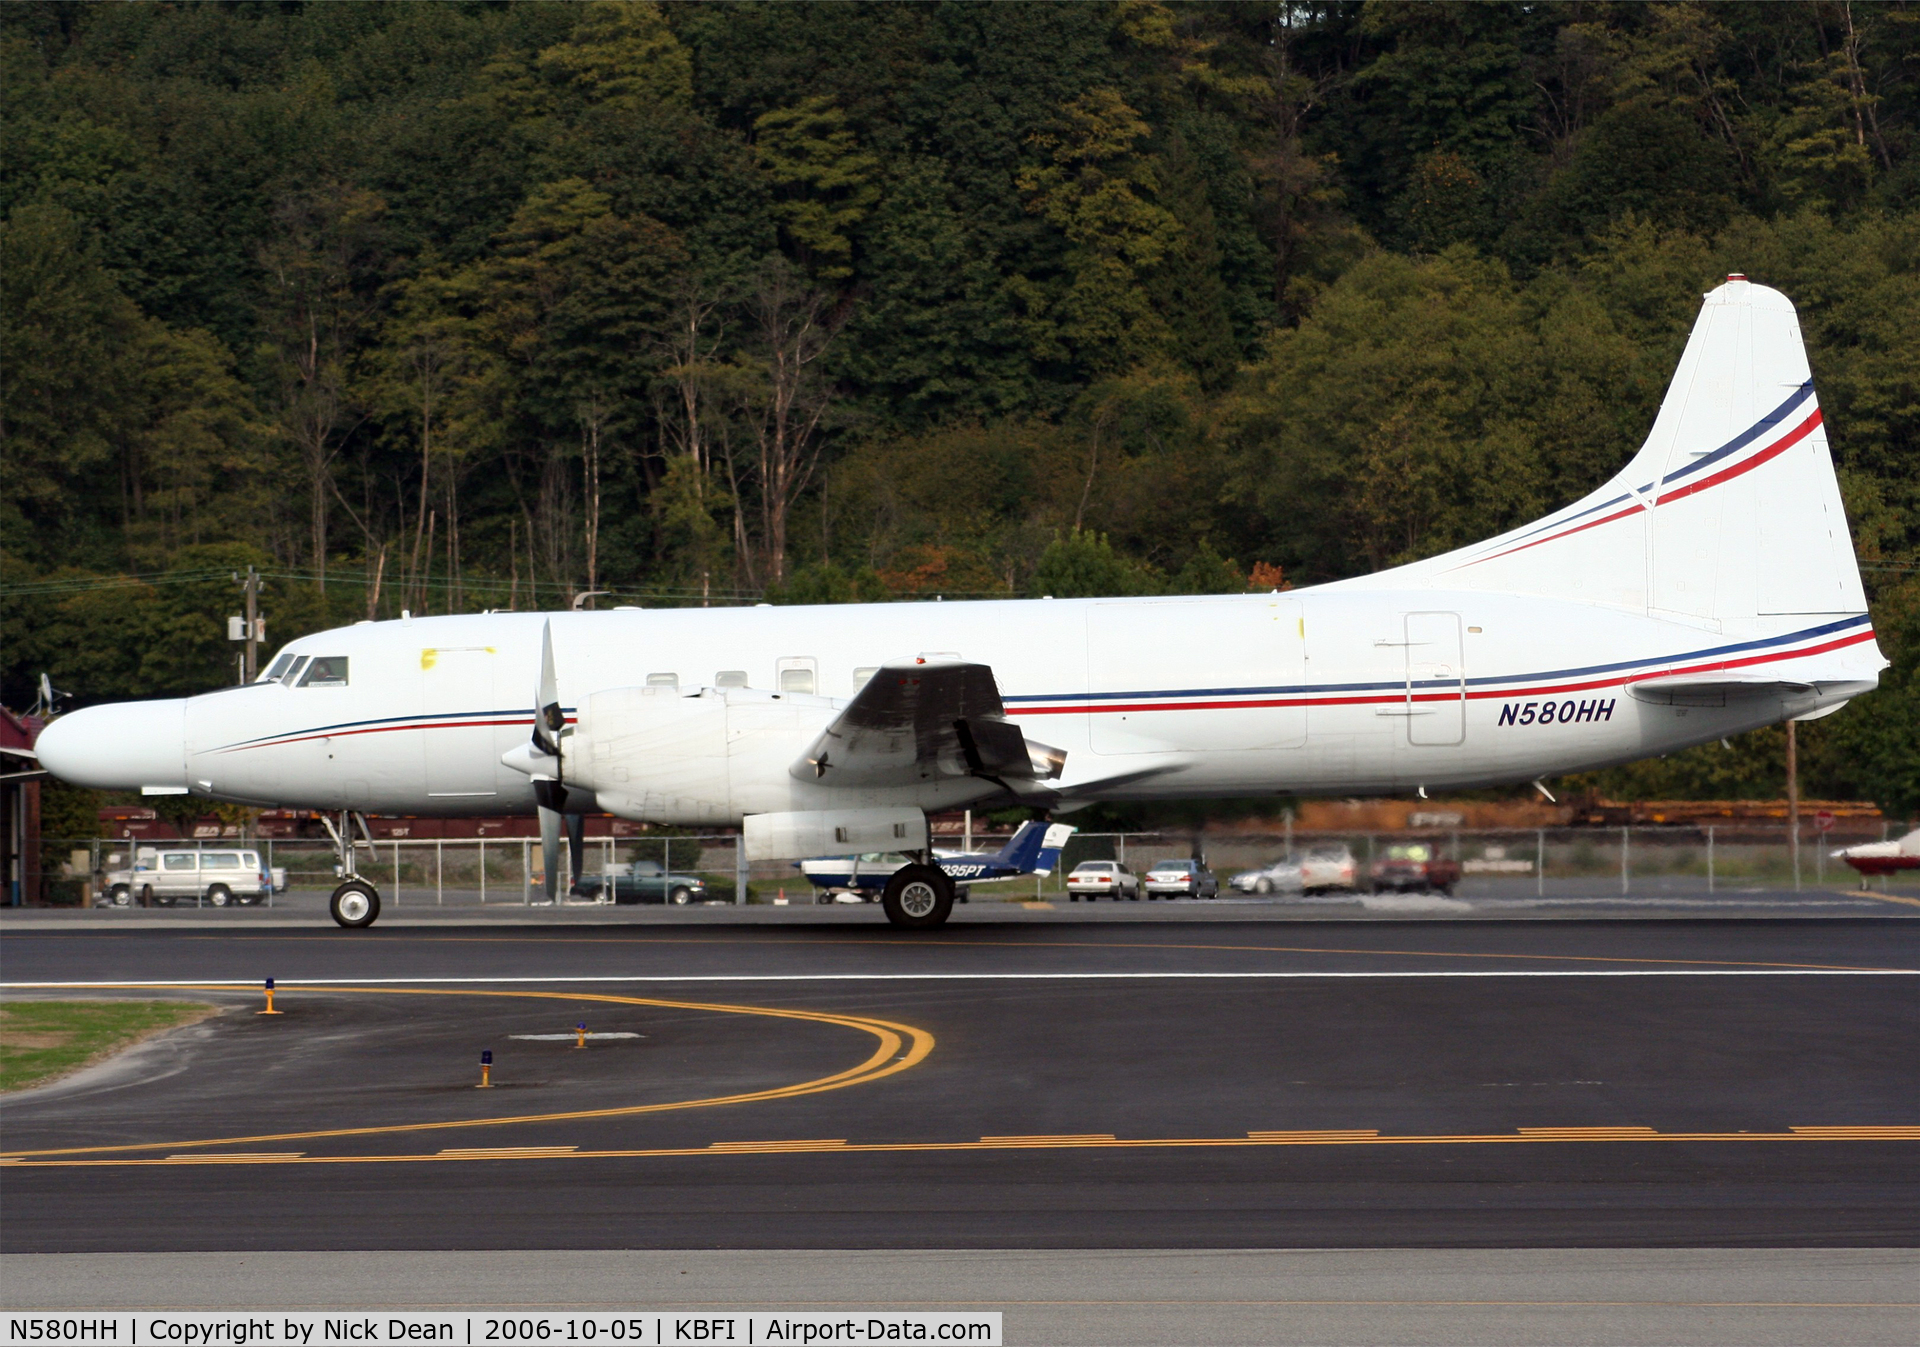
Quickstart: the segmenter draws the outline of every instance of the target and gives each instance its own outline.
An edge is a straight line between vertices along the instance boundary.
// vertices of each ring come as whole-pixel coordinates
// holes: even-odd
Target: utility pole
[[[259,575],[257,569],[249,565],[245,581],[245,612],[247,637],[245,645],[245,681],[251,683],[257,675],[258,653],[258,643],[263,633],[258,614]]]
[[[1790,719],[1786,722],[1786,770],[1789,840],[1789,846],[1795,891],[1800,888],[1800,851],[1799,797],[1797,774],[1797,721]]]
[[[252,682],[257,675],[259,643],[264,639],[264,621],[258,614],[258,601],[260,577],[256,567],[249,566],[244,578],[237,572],[233,572],[233,581],[243,585],[245,614],[228,617],[228,636],[230,641],[244,644],[243,651],[237,659],[239,681],[243,684]]]

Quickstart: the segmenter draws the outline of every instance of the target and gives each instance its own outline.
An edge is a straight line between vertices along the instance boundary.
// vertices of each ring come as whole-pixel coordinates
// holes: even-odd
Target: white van
[[[137,852],[133,870],[109,874],[108,892],[114,905],[171,906],[183,900],[217,907],[260,904],[276,889],[275,876],[263,866],[258,850],[242,848],[197,850],[191,849],[142,848]]]

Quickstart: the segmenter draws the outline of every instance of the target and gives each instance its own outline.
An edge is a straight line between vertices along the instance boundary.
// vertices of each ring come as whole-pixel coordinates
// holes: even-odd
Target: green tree
[[[1088,531],[1076,531],[1055,537],[1042,554],[1029,584],[1030,592],[1058,598],[1147,595],[1165,592],[1164,579],[1151,567],[1116,552],[1105,535]]]
[[[878,157],[860,148],[843,112],[826,99],[815,96],[793,107],[771,110],[754,121],[756,151],[764,172],[776,186],[774,211],[795,258],[823,281],[843,281],[851,276],[854,233],[880,198]]]
[[[580,8],[580,19],[566,41],[541,50],[536,63],[541,70],[597,102],[640,107],[662,104],[685,107],[693,97],[691,57],[674,35],[658,4],[648,0],[594,0]]]
[[[1170,334],[1142,282],[1184,240],[1178,219],[1158,201],[1158,178],[1151,160],[1137,151],[1151,128],[1116,90],[1100,87],[1064,106],[1056,129],[1036,133],[1032,140],[1049,154],[1050,163],[1021,171],[1018,180],[1032,210],[1061,232],[1068,242],[1064,283],[1055,293],[1032,283],[1024,288],[1036,353],[1044,358],[1072,355],[1083,367],[1100,372],[1123,368],[1164,351]]]

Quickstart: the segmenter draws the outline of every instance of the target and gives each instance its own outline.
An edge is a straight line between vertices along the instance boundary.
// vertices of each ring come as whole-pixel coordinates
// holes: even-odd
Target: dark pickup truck
[[[1371,869],[1370,881],[1372,892],[1436,891],[1449,896],[1462,875],[1458,862],[1436,856],[1430,846],[1420,843],[1390,845],[1383,857],[1375,861]]]
[[[611,900],[618,904],[665,903],[684,906],[708,898],[708,886],[702,878],[694,875],[669,872],[652,860],[638,860],[607,875],[590,874],[583,876],[575,888],[581,898],[600,900],[611,883]]]

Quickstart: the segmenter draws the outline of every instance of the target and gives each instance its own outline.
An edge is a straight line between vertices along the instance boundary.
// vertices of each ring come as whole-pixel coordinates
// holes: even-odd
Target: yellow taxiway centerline
[[[383,995],[462,996],[594,1002],[790,1019],[838,1026],[870,1033],[880,1042],[868,1059],[832,1075],[778,1087],[714,1097],[597,1109],[386,1125],[100,1146],[2,1152],[0,1162],[52,1157],[158,1150],[177,1151],[216,1146],[233,1147],[299,1140],[608,1118],[790,1098],[871,1083],[917,1066],[932,1052],[935,1039],[924,1030],[888,1021],[838,1013],[632,997],[602,993],[327,986],[324,993]],[[183,991],[234,991],[232,984],[168,988]],[[293,1163],[330,1158],[302,1156],[299,1160],[264,1160],[260,1163]],[[277,989],[283,997],[300,989],[299,984],[283,984]],[[181,1163],[170,1158],[150,1163]],[[229,1156],[220,1163],[237,1163]]]
[[[1920,1126],[1894,1125],[1881,1126],[1799,1126],[1784,1132],[1737,1131],[1662,1133],[1651,1129],[1605,1128],[1528,1129],[1512,1133],[1382,1135],[1358,1129],[1352,1132],[1254,1133],[1238,1137],[1198,1138],[1117,1138],[1091,1134],[1079,1137],[993,1137],[972,1141],[891,1142],[849,1142],[836,1139],[753,1142],[717,1142],[702,1146],[602,1149],[551,1147],[453,1149],[432,1153],[312,1155],[262,1153],[258,1155],[175,1155],[164,1158],[11,1158],[13,1168],[267,1164],[385,1164],[490,1160],[638,1159],[816,1153],[859,1154],[1084,1149],[1145,1149],[1363,1146],[1434,1146],[1540,1144],[1894,1141],[1920,1141]]]

